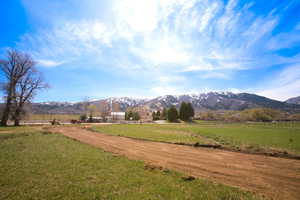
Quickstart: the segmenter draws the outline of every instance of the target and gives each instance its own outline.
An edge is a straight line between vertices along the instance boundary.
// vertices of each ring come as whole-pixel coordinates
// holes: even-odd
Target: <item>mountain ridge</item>
[[[82,113],[84,103],[87,103],[91,105],[105,105],[106,107],[110,107],[111,103],[118,104],[118,110],[125,111],[129,108],[142,107],[150,111],[155,110],[160,110],[165,107],[169,107],[172,105],[179,107],[180,103],[184,101],[187,102],[191,102],[196,111],[219,110],[242,110],[251,108],[262,107],[270,108],[290,112],[300,112],[300,105],[275,100],[254,94],[248,93],[217,92],[210,92],[206,93],[193,94],[171,95],[166,95],[148,99],[125,97],[113,97],[85,102],[50,102],[32,103],[32,111],[35,113],[58,113],[65,114]]]
[[[294,104],[299,104],[300,106],[300,96],[296,97],[290,98],[284,102],[287,102],[285,103]]]

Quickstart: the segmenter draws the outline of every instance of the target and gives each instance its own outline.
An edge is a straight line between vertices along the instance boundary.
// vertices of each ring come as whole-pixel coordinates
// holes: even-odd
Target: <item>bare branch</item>
[[[41,75],[35,67],[36,62],[32,59],[30,55],[10,48],[7,52],[7,60],[0,60],[0,69],[3,73],[6,79],[6,81],[3,88],[2,88],[6,95],[6,106],[2,116],[1,125],[6,125],[8,118],[13,106],[12,103],[14,103],[15,109],[14,118],[19,120],[21,114],[23,109],[24,104],[31,101],[38,90],[43,89],[49,87],[44,82]],[[16,119],[14,123],[16,124]]]

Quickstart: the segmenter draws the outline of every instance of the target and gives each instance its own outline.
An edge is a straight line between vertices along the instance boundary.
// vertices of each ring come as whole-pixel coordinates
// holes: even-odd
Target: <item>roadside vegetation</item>
[[[129,111],[125,113],[125,120],[134,120],[135,121],[140,120],[140,116],[138,112],[136,112],[129,110]]]
[[[46,120],[50,121],[55,119],[58,120],[65,121],[76,120],[80,118],[80,115],[78,114],[31,114],[24,117],[24,120],[37,120],[46,121]]]
[[[155,125],[117,125],[95,126],[92,129],[103,133],[131,137],[136,138],[177,143],[186,143],[213,144],[213,143],[222,145],[224,147],[234,150],[245,150],[251,152],[267,151],[271,150],[286,151],[285,153],[294,153],[300,155],[300,123],[298,122],[257,123],[232,123],[216,122],[198,121],[195,123],[169,124]]]
[[[212,121],[237,122],[245,122],[249,121],[260,122],[283,121],[300,121],[300,113],[289,113],[278,110],[267,108],[254,108],[252,109],[246,109],[242,111],[212,111],[202,112],[197,115],[196,119]]]
[[[198,179],[190,181],[183,179],[185,175],[173,171],[149,167],[141,161],[135,161],[100,150],[65,137],[59,134],[52,134],[32,129],[30,133],[6,133],[2,131],[15,131],[20,129],[12,128],[1,128],[0,133],[0,199],[13,199],[17,200],[36,199],[123,199],[201,199],[205,200],[230,199],[259,199],[251,193],[243,191],[239,189]]]

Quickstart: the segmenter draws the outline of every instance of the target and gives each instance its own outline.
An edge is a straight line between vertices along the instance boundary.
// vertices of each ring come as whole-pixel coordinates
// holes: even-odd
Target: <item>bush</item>
[[[288,120],[295,121],[300,121],[300,113],[296,113],[298,114],[293,114],[288,117]]]
[[[283,117],[283,113],[277,110],[266,108],[255,108],[253,109],[249,109],[242,111],[243,118],[244,118],[248,121],[262,121],[264,122],[276,120],[281,120]]]
[[[204,112],[200,114],[200,119],[202,120],[206,120],[210,121],[213,120],[217,120],[217,118],[216,118],[214,113],[210,111],[206,112]]]
[[[277,121],[288,120],[288,118],[287,114],[277,110],[266,108],[255,108],[251,109],[247,109],[242,111],[210,111],[201,113],[199,118],[202,120],[226,121],[231,122],[236,122],[255,121],[260,121],[264,122],[273,121]],[[296,118],[295,115],[294,118]]]

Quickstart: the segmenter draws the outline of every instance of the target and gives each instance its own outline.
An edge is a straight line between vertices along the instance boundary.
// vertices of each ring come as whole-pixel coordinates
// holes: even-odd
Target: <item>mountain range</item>
[[[296,104],[300,105],[300,96],[292,98],[291,98],[285,101],[287,103],[292,104]]]
[[[283,102],[271,99],[261,96],[255,94],[245,93],[217,92],[210,92],[208,93],[180,95],[167,95],[158,97],[151,99],[142,99],[125,97],[117,98],[110,98],[85,102],[69,103],[71,102],[51,102],[33,103],[31,109],[35,113],[44,114],[48,113],[55,114],[69,114],[82,113],[84,105],[88,104],[91,105],[104,105],[109,108],[112,103],[118,105],[118,110],[113,111],[126,111],[128,108],[141,107],[150,111],[157,110],[161,110],[166,107],[173,105],[178,108],[183,101],[192,103],[193,106],[196,111],[219,110],[242,110],[251,108],[262,107],[271,108],[293,113],[296,112],[300,112],[300,97],[293,98]]]

